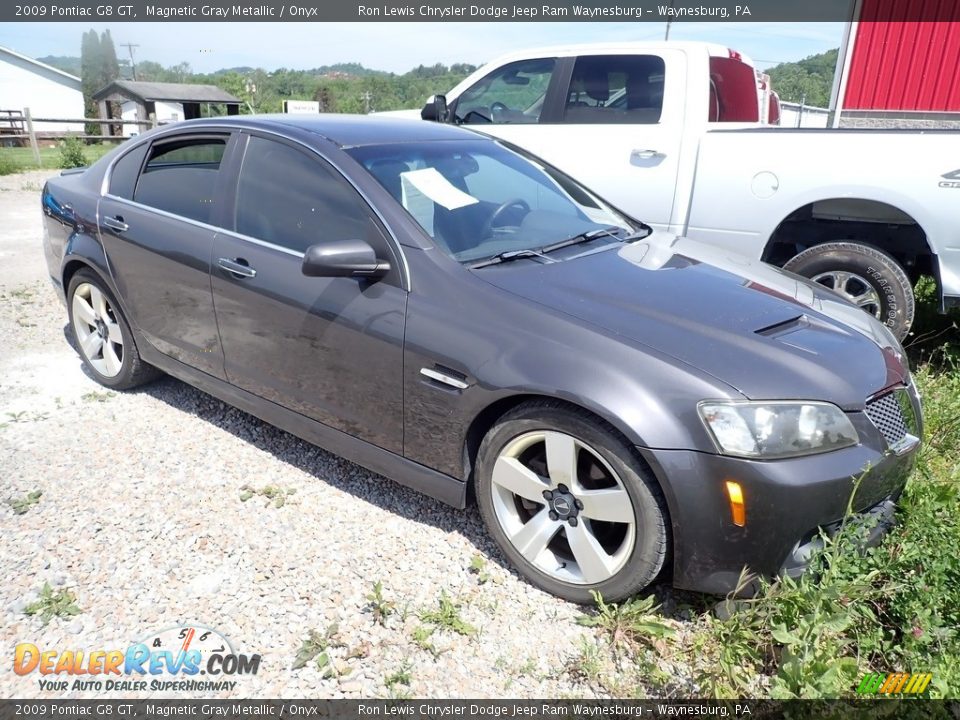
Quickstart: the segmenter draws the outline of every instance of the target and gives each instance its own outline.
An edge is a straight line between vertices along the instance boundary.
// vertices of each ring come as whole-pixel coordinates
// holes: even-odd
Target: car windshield
[[[570,178],[557,171],[494,141],[477,140],[392,144],[355,147],[347,151],[390,192],[441,249],[460,262],[469,263],[526,250],[539,251],[548,246],[578,237],[622,240],[643,227],[619,213]]]

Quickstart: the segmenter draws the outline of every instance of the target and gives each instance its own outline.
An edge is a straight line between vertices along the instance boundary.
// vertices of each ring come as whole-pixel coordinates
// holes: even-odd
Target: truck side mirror
[[[447,122],[448,109],[445,95],[440,94],[431,96],[424,105],[421,111],[421,119],[430,121],[443,122]]]

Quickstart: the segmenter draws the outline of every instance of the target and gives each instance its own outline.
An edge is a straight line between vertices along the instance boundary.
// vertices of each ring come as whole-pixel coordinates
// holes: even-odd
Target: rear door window
[[[111,171],[109,187],[109,193],[114,196],[132,201],[138,176],[148,148],[148,144],[144,143],[132,149],[116,161]]]
[[[662,57],[655,55],[605,55],[601,56],[580,56],[575,62],[565,104],[562,122],[572,124],[594,124],[627,123],[650,124],[659,122],[662,110],[665,73],[665,65]]]
[[[226,147],[227,137],[179,138],[154,144],[136,186],[133,199],[139,203],[180,216],[205,223],[211,222],[217,180],[221,162]]]
[[[508,64],[495,70],[460,95],[454,109],[458,120],[464,124],[535,124],[539,120],[556,63],[554,57],[524,60]]]

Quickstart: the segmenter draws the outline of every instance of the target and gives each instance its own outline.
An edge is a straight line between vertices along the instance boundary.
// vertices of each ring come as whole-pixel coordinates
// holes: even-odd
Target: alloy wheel
[[[879,319],[881,315],[881,299],[873,284],[864,278],[852,272],[837,270],[815,274],[811,280],[825,286]]]
[[[616,575],[628,561],[636,541],[635,515],[632,501],[620,477],[595,449],[570,434],[552,430],[528,432],[513,439],[504,447],[494,464],[491,486],[495,516],[510,543],[535,567],[552,578],[574,584],[598,584]]]
[[[75,332],[82,354],[97,372],[106,377],[116,377],[121,371],[124,354],[124,337],[110,301],[100,289],[89,283],[82,283],[77,286],[72,298],[72,315]]]

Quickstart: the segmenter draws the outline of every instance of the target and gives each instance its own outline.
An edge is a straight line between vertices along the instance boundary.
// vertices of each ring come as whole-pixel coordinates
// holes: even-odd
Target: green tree
[[[92,29],[82,35],[81,48],[81,87],[84,99],[85,118],[98,117],[97,103],[93,100],[93,96],[101,87],[97,85],[99,76],[98,70],[100,53],[99,49],[100,41],[96,31]],[[84,131],[88,134],[100,134],[99,126],[95,124],[87,124]]]
[[[830,99],[839,50],[834,49],[818,55],[814,55],[797,62],[780,64],[766,71],[770,77],[773,88],[783,101],[801,103],[818,107],[828,107]]]

